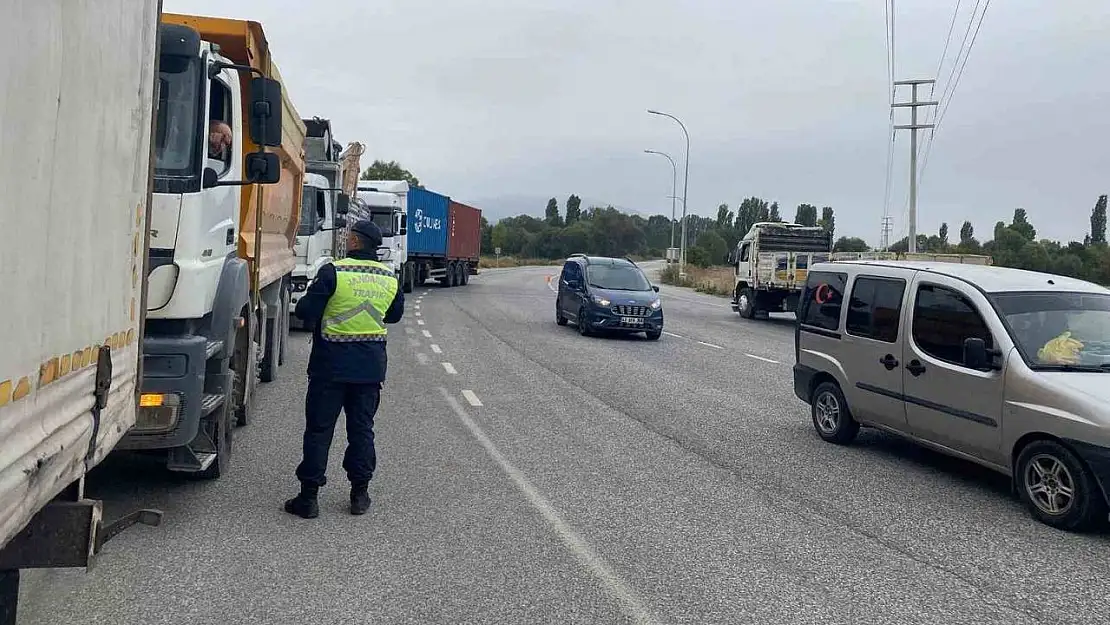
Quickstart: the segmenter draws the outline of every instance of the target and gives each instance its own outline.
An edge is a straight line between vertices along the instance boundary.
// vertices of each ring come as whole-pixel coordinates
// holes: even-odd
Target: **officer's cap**
[[[383,238],[381,230],[377,224],[370,220],[359,220],[351,227],[351,231],[357,235],[364,243],[368,248],[375,249],[381,245]]]

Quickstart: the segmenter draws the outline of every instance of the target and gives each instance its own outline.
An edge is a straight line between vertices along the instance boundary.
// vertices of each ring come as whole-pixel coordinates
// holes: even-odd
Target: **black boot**
[[[300,493],[295,497],[286,501],[284,505],[284,509],[287,513],[295,515],[305,519],[312,519],[318,517],[319,511],[317,498],[318,488],[314,486],[302,485]]]
[[[352,484],[350,499],[350,513],[353,515],[363,515],[368,511],[371,503],[371,499],[368,493],[368,484],[360,484]]]

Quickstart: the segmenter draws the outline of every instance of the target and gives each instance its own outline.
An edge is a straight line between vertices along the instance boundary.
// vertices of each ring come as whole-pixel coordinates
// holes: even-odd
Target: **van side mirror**
[[[350,197],[343,193],[339,193],[337,198],[336,213],[338,215],[345,215],[349,213]]]
[[[260,146],[277,147],[282,144],[282,121],[283,113],[282,86],[278,81],[263,77],[256,77],[251,80],[251,105],[249,111],[249,128],[252,141]]]
[[[965,366],[972,369],[980,370],[985,369],[991,366],[990,357],[983,338],[966,338],[963,344],[963,361]]]
[[[660,287],[657,285],[652,285],[652,290],[657,293],[660,291]]]
[[[246,172],[245,178],[249,183],[262,184],[274,184],[280,180],[280,162],[276,153],[269,153],[251,152],[245,155],[244,163]]]

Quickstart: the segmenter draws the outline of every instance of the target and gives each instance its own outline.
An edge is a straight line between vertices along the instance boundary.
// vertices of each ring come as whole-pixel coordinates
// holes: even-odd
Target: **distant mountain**
[[[472,201],[462,200],[482,210],[482,215],[492,224],[501,219],[523,215],[528,215],[540,218],[544,216],[546,205],[551,196],[537,196],[522,194],[516,194],[477,199]],[[615,203],[582,196],[582,206],[583,211],[591,206],[606,206],[611,204],[617,209],[627,213],[639,215],[647,219],[654,213],[620,205]],[[565,216],[565,205],[566,197],[558,197],[559,202],[560,214]]]

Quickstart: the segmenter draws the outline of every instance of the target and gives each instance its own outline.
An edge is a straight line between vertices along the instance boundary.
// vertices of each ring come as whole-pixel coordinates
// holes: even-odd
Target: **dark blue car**
[[[663,333],[663,314],[657,286],[652,285],[639,267],[631,260],[620,258],[597,257],[575,254],[566,260],[558,282],[556,306],[556,322],[562,326],[573,320],[583,336],[603,332],[644,332],[649,340],[658,340]]]

